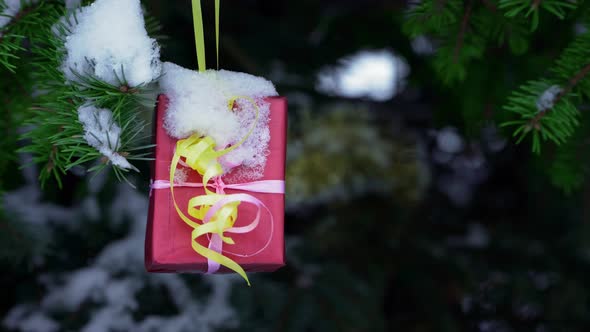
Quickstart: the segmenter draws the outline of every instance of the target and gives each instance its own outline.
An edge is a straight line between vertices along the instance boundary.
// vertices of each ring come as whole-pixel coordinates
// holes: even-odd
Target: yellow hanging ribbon
[[[256,117],[248,133],[237,143],[228,148],[219,151],[215,150],[215,141],[209,136],[205,137],[195,134],[186,139],[178,140],[170,169],[170,188],[174,206],[179,217],[189,226],[193,229],[191,236],[191,242],[193,250],[202,256],[234,271],[243,277],[250,286],[249,279],[241,266],[231,259],[222,254],[201,245],[196,241],[200,237],[207,234],[218,234],[223,241],[228,244],[235,244],[232,239],[223,235],[224,231],[233,226],[237,218],[239,202],[228,203],[215,213],[210,222],[203,224],[195,222],[182,211],[175,200],[174,189],[174,180],[176,171],[181,158],[185,158],[185,163],[202,176],[202,182],[205,194],[191,198],[188,203],[187,214],[196,219],[202,221],[211,207],[226,196],[210,191],[207,185],[213,179],[224,174],[219,158],[237,148],[245,142],[253,132],[259,119],[259,107],[251,97],[234,97],[227,103],[231,111],[235,102],[239,99],[245,99],[253,105],[256,111]]]
[[[194,26],[195,41],[198,64],[198,70],[202,72],[206,71],[206,64],[205,43],[201,2],[200,0],[192,0],[192,7]],[[215,20],[216,42],[216,54],[217,68],[219,71],[219,51],[220,29],[220,0],[215,0]]]
[[[195,134],[186,139],[179,140],[171,163],[170,174],[170,189],[176,211],[180,218],[193,229],[191,236],[191,241],[193,250],[204,257],[236,272],[240,275],[250,284],[248,277],[242,267],[234,261],[220,253],[198,244],[197,239],[202,236],[209,234],[217,234],[226,244],[235,244],[232,239],[223,235],[225,230],[233,226],[237,218],[239,201],[225,204],[213,215],[208,223],[204,224],[193,221],[190,217],[203,221],[211,207],[227,196],[216,193],[208,189],[208,185],[211,180],[222,175],[223,171],[219,158],[237,148],[244,143],[253,132],[259,117],[259,109],[255,101],[248,97],[233,97],[228,102],[228,106],[231,111],[235,102],[239,99],[246,99],[255,107],[256,113],[255,121],[246,136],[239,142],[228,148],[216,151],[216,142],[209,136],[205,137]],[[181,158],[185,158],[185,163],[202,176],[202,184],[206,194],[190,198],[186,214],[179,208],[174,195],[174,181],[175,173]],[[198,62],[198,68],[200,72],[206,72],[206,65],[205,44],[201,4],[201,0],[192,0],[195,39]],[[215,0],[216,50],[217,69],[219,70],[220,0]]]
[[[202,72],[206,71],[205,45],[204,34],[202,13],[201,4],[201,0],[192,0],[192,8],[193,14],[194,28],[198,66],[199,71]]]
[[[216,58],[217,70],[219,70],[219,54],[220,24],[220,0],[215,0],[215,15],[216,35]]]

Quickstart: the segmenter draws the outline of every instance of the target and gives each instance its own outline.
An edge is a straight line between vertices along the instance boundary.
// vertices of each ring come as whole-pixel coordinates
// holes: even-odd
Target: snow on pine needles
[[[117,166],[124,169],[132,169],[137,170],[134,166],[129,163],[126,158],[122,156],[117,152],[120,146],[121,140],[121,129],[118,124],[114,121],[112,112],[107,109],[99,109],[90,105],[84,105],[78,109],[79,122],[84,126],[84,137],[88,144],[96,149],[111,161],[113,165]]]
[[[79,75],[85,76],[90,75],[112,85],[127,85],[134,87],[145,85],[157,79],[161,73],[160,48],[155,39],[149,37],[145,27],[145,21],[139,0],[98,0],[88,6],[82,7],[73,14],[76,20],[65,20],[73,26],[69,27],[70,32],[65,38],[66,56],[62,65],[62,70],[68,80],[75,82],[79,80]]]

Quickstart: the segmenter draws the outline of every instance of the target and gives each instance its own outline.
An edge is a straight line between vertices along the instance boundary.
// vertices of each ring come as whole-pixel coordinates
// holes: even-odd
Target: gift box
[[[170,188],[151,189],[145,247],[145,267],[150,272],[208,272],[208,260],[193,250],[191,240],[192,228],[182,221],[175,209]],[[229,175],[224,190],[226,194],[247,193],[261,201],[268,209],[262,209],[258,226],[253,230],[244,234],[229,234],[236,244],[224,244],[222,254],[238,263],[246,272],[271,272],[285,265],[284,227],[284,194],[274,193],[248,192],[238,188],[241,184],[232,183]],[[264,100],[270,104],[270,120],[269,125],[270,133],[269,152],[262,179],[256,181],[273,180],[285,180],[285,166],[287,105],[284,97],[271,97]],[[164,127],[164,117],[168,103],[167,96],[161,95],[158,99],[155,126],[155,158],[152,177],[153,181],[167,181],[170,177],[170,168],[177,140],[169,136]],[[174,196],[179,207],[187,206],[189,199],[206,193],[202,187],[174,186]],[[257,211],[257,207],[249,204],[240,204],[235,227],[243,226],[255,218]],[[185,182],[197,184],[202,182],[202,177],[195,171],[187,168],[180,171],[187,172]],[[201,236],[196,241],[207,248],[210,240],[207,236]],[[232,271],[222,266],[216,273],[226,273]]]

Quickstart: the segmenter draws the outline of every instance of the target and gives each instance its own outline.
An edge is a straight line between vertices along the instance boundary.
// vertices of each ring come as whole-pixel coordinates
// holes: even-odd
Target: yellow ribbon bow
[[[230,237],[223,236],[226,229],[232,228],[237,220],[239,201],[225,204],[211,217],[210,221],[204,224],[195,222],[182,211],[175,200],[174,189],[174,180],[176,171],[182,157],[189,167],[199,173],[202,177],[202,184],[206,194],[194,197],[189,200],[187,211],[188,215],[203,222],[211,207],[228,195],[216,193],[208,189],[209,182],[223,174],[223,169],[219,158],[237,148],[244,143],[253,132],[259,117],[259,107],[251,97],[235,97],[228,102],[228,106],[231,110],[238,99],[248,100],[254,107],[256,111],[256,117],[247,135],[237,143],[228,148],[219,151],[215,151],[215,141],[209,136],[205,137],[195,134],[186,139],[179,140],[176,145],[176,149],[170,166],[170,188],[174,206],[179,217],[189,226],[193,229],[191,236],[191,243],[193,250],[202,256],[234,271],[243,277],[250,286],[249,279],[241,266],[231,259],[220,253],[203,246],[196,241],[199,237],[209,234],[217,234],[226,244],[235,244]]]

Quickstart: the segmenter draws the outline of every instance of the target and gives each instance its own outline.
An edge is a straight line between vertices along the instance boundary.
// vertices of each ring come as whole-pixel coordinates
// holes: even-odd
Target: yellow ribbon
[[[199,71],[203,72],[206,70],[205,47],[204,33],[203,24],[202,12],[201,7],[201,0],[192,0],[192,6],[194,26],[195,39],[196,43],[196,48],[198,64]]]
[[[220,22],[220,0],[215,0],[215,15],[216,35],[216,58],[217,70],[219,70],[219,50]]]
[[[201,0],[192,0],[192,9],[194,25],[194,29],[196,49],[198,64],[198,70],[202,72],[206,71],[206,63],[205,44],[203,22],[201,4]],[[217,69],[219,69],[219,51],[220,29],[220,0],[215,0],[215,9],[216,51]]]
[[[249,97],[234,97],[227,103],[231,111],[235,102],[239,99],[248,100],[254,107],[256,111],[256,117],[248,133],[237,143],[228,148],[219,151],[215,150],[215,141],[209,136],[205,137],[195,134],[186,139],[178,140],[170,169],[170,188],[174,206],[179,217],[189,226],[193,229],[191,236],[191,242],[193,250],[202,256],[234,271],[243,277],[250,286],[249,279],[241,266],[231,259],[198,243],[196,239],[207,234],[218,234],[223,241],[228,244],[235,244],[232,239],[223,235],[225,230],[232,227],[237,219],[239,202],[228,203],[218,210],[208,223],[204,224],[193,221],[189,216],[202,221],[211,207],[227,195],[218,194],[208,189],[208,183],[213,179],[222,175],[223,171],[219,158],[237,148],[245,142],[255,129],[259,116],[259,109],[255,101]],[[202,177],[202,183],[206,194],[193,197],[189,201],[186,215],[180,208],[175,200],[174,189],[174,180],[176,171],[181,158],[185,158],[185,163],[192,169],[198,172]]]
[[[244,143],[253,132],[259,117],[259,109],[255,101],[248,97],[234,97],[228,100],[228,106],[231,111],[235,102],[239,99],[246,99],[255,107],[256,113],[255,121],[246,136],[239,142],[228,148],[217,151],[214,139],[209,136],[205,137],[195,134],[186,139],[179,140],[171,163],[170,176],[170,189],[176,211],[180,218],[193,229],[191,236],[191,241],[193,250],[204,257],[236,272],[244,278],[250,286],[249,279],[241,266],[231,259],[222,254],[199,244],[196,240],[201,236],[209,234],[217,234],[226,244],[234,244],[233,240],[229,237],[224,236],[224,231],[233,226],[237,218],[240,201],[227,203],[220,208],[211,218],[209,222],[205,224],[195,222],[189,217],[203,221],[211,207],[227,196],[216,193],[208,189],[208,182],[224,174],[219,158],[237,148]],[[202,182],[205,194],[190,198],[186,214],[182,211],[175,200],[174,191],[174,181],[175,173],[181,158],[185,158],[185,163],[202,176]],[[201,4],[201,0],[192,0],[195,40],[198,62],[198,68],[200,72],[206,71],[206,63],[205,44]],[[215,18],[217,68],[219,70],[220,0],[215,0]]]

